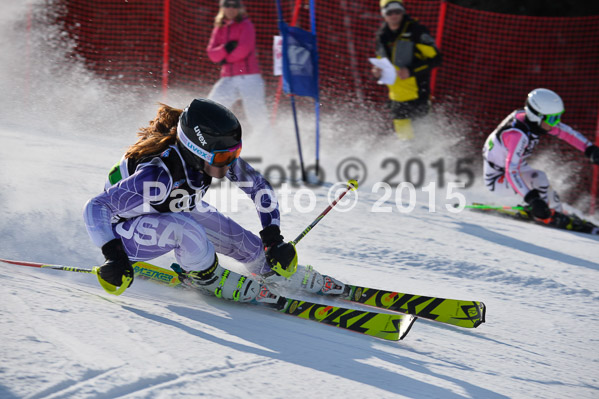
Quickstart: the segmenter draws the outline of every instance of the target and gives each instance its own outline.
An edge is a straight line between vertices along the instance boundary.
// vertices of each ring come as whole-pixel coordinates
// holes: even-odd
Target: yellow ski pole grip
[[[357,180],[352,179],[347,182],[348,186],[351,190],[356,190],[358,188],[358,184]]]

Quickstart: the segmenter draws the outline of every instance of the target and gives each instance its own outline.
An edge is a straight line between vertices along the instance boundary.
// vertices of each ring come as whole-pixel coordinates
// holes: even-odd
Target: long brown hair
[[[176,143],[177,126],[179,118],[183,110],[174,108],[160,102],[160,107],[155,118],[149,122],[149,126],[140,128],[138,135],[139,139],[136,143],[129,147],[124,158],[130,158],[139,159],[147,155],[156,154],[162,152],[170,145]]]
[[[214,21],[214,26],[217,27],[221,27],[225,25],[224,8],[220,7]],[[239,10],[237,15],[234,20],[236,21],[234,22],[240,22],[247,16],[247,12],[244,6],[242,6],[237,10]]]

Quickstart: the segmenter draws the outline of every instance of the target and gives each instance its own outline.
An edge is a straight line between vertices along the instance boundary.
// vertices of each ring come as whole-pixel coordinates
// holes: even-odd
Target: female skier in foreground
[[[115,286],[121,286],[127,277],[132,279],[134,272],[130,261],[146,261],[172,251],[182,268],[179,274],[185,284],[205,290],[223,298],[249,302],[258,296],[261,282],[271,288],[301,288],[313,293],[340,294],[345,289],[343,284],[308,267],[297,266],[297,254],[293,244],[284,242],[280,230],[280,215],[275,195],[269,183],[239,156],[242,148],[242,131],[238,120],[226,107],[207,99],[195,99],[184,111],[162,104],[155,119],[139,131],[139,140],[129,148],[120,162],[110,171],[104,192],[87,202],[84,212],[86,227],[94,243],[101,248],[106,261],[100,268],[99,277]],[[236,184],[255,202],[263,229],[258,237],[201,200],[213,179],[225,177]],[[243,263],[256,278],[249,278],[222,267],[216,253],[229,256]]]

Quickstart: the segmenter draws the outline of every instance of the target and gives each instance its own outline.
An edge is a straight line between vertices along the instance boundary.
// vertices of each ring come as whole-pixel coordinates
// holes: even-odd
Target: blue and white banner
[[[294,95],[312,97],[315,101],[315,112],[316,130],[315,134],[316,144],[316,165],[315,169],[317,176],[319,169],[319,121],[320,117],[319,96],[319,77],[317,43],[316,35],[315,0],[310,0],[310,18],[311,32],[295,27],[289,26],[284,22],[280,0],[276,0],[279,30],[282,38],[282,79],[284,92],[290,94],[297,140],[303,180],[307,181],[303,160],[299,130],[295,105]],[[296,11],[299,5],[302,0],[296,0]]]
[[[318,57],[316,41],[316,35],[312,33],[296,27],[289,27],[283,20],[279,20],[279,29],[283,40],[282,45],[283,88],[286,93],[295,95],[313,97],[317,102],[319,97],[318,76]]]

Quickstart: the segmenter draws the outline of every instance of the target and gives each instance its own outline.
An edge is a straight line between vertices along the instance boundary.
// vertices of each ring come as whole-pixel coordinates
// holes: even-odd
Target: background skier
[[[538,88],[528,94],[524,109],[516,110],[506,117],[486,140],[483,148],[485,185],[489,190],[498,194],[520,195],[529,206],[533,216],[546,222],[564,228],[573,220],[562,213],[562,206],[559,196],[551,187],[545,172],[532,168],[526,161],[532,154],[540,139],[547,135],[554,136],[568,143],[582,152],[595,164],[599,164],[599,148],[593,144],[580,133],[561,121],[561,116],[564,112],[564,104],[559,95],[548,89]]]

